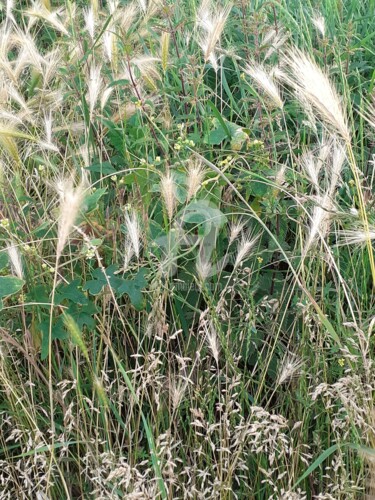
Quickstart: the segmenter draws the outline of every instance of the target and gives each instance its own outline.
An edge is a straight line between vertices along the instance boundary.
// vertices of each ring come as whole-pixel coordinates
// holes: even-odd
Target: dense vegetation
[[[319,499],[374,498],[375,398],[374,336],[375,228],[374,165],[375,1],[234,0],[231,4],[206,0],[6,1],[0,8],[0,499]]]

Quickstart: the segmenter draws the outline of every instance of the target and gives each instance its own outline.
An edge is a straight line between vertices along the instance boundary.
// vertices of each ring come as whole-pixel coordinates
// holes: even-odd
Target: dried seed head
[[[38,1],[34,1],[32,4],[32,8],[28,9],[25,13],[31,18],[31,24],[33,24],[37,19],[41,19],[48,23],[63,34],[68,35],[69,33],[59,18],[63,10],[61,8],[55,11],[50,11],[42,2]]]
[[[95,37],[95,16],[94,11],[92,7],[83,10],[84,21],[85,23],[85,27],[90,36],[92,41],[94,41]]]
[[[288,353],[280,364],[279,366],[277,380],[276,385],[278,386],[286,382],[291,380],[296,377],[301,373],[301,369],[303,365],[303,361],[298,357],[292,353]]]
[[[346,230],[338,231],[337,236],[337,241],[336,246],[350,245],[355,245],[360,246],[365,244],[369,241],[375,241],[375,226],[367,231],[363,229],[358,229]]]
[[[18,246],[14,243],[12,242],[7,244],[7,252],[9,257],[13,272],[18,278],[23,279],[23,268],[21,256]]]
[[[350,141],[350,134],[345,111],[342,106],[341,100],[335,88],[321,68],[309,56],[297,49],[291,49],[284,58],[284,61],[290,69],[290,74],[286,78],[287,82],[294,87],[294,89],[303,94],[305,98],[309,101],[322,120],[335,129],[346,141]]]
[[[164,72],[167,70],[168,65],[169,47],[170,37],[170,33],[168,32],[163,32],[161,36],[160,44],[161,46],[160,50],[161,52],[161,60],[162,68]]]
[[[267,71],[262,65],[255,64],[247,65],[244,71],[255,81],[257,85],[268,97],[273,105],[278,108],[283,109],[283,102],[280,95],[279,89],[274,79],[272,71]]]
[[[187,201],[194,197],[200,188],[205,175],[204,169],[201,163],[194,162],[190,162],[188,167],[187,184]]]
[[[92,65],[89,72],[88,89],[88,93],[87,97],[88,99],[90,112],[90,116],[92,116],[97,101],[102,88],[103,81],[101,75],[101,67],[96,66]]]
[[[201,32],[198,38],[198,42],[203,52],[205,61],[210,61],[216,72],[218,68],[217,58],[215,52],[215,48],[219,42],[227,20],[232,7],[231,3],[223,8],[215,11],[215,7],[211,4],[211,0],[203,0],[198,10],[196,24]]]
[[[229,241],[229,245],[233,243],[238,237],[241,233],[245,226],[245,223],[241,221],[237,221],[239,222],[231,223],[230,226]]]
[[[138,259],[140,255],[141,245],[141,230],[138,217],[135,211],[133,211],[130,213],[127,211],[125,215],[125,224],[127,231],[127,240],[126,238],[127,243],[131,245],[134,253]]]
[[[237,254],[234,266],[235,270],[241,263],[249,254],[251,250],[259,239],[259,235],[255,236],[256,237],[243,236],[241,241],[240,241],[238,245]]]
[[[57,259],[57,261],[60,257],[63,249],[68,239],[81,208],[84,196],[84,185],[82,181],[78,186],[74,188],[72,177],[58,179],[55,183],[55,188],[60,198],[59,218],[58,225]]]
[[[177,203],[176,194],[176,186],[172,175],[169,173],[161,177],[160,185],[160,189],[169,220],[172,220]]]
[[[311,247],[315,244],[318,238],[324,240],[328,233],[331,221],[334,205],[331,197],[327,193],[323,195],[316,197],[316,204],[313,210],[311,217],[311,222],[305,244],[304,251],[305,255]]]
[[[324,17],[320,14],[315,14],[312,19],[312,22],[314,26],[317,30],[322,36],[323,38],[325,35],[325,21]]]

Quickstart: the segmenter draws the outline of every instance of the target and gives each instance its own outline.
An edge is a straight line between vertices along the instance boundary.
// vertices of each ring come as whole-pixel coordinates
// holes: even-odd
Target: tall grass
[[[306,499],[354,499],[374,496],[375,413],[374,352],[375,209],[374,192],[374,2],[247,1],[163,0],[64,2],[6,0],[0,14],[0,499]]]

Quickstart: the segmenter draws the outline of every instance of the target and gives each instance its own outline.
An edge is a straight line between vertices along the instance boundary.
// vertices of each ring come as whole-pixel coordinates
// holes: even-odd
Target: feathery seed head
[[[23,279],[23,268],[21,256],[18,247],[15,243],[11,242],[12,243],[7,243],[7,252],[9,257],[13,272],[18,278]]]
[[[53,12],[48,9],[42,2],[38,1],[34,1],[31,8],[26,11],[26,15],[27,15],[31,18],[30,22],[31,26],[37,19],[41,19],[50,24],[57,30],[66,35],[70,34],[69,33],[59,18],[63,10],[61,8]]]
[[[205,175],[205,170],[200,162],[190,162],[188,168],[188,173],[186,181],[187,183],[187,201],[194,197],[200,188]]]
[[[141,245],[141,230],[139,220],[136,212],[134,211],[128,212],[130,211],[126,211],[125,216],[125,224],[127,231],[127,236],[128,236],[127,240],[131,245],[134,253],[138,259],[140,255]]]
[[[339,231],[337,234],[337,241],[336,246],[350,245],[355,245],[360,246],[365,244],[369,241],[375,241],[375,227],[371,228],[371,226],[368,231],[361,229],[351,229]]]
[[[257,85],[268,97],[274,106],[283,109],[283,102],[280,96],[279,88],[278,87],[273,76],[272,72],[267,72],[262,65],[254,64],[248,64],[245,69],[245,73],[249,75],[255,81]]]
[[[74,187],[72,177],[58,179],[55,183],[55,188],[59,196],[60,200],[58,227],[57,258],[57,261],[60,257],[79,213],[84,197],[84,191],[85,187],[83,181],[76,187]]]
[[[161,193],[165,206],[169,220],[172,220],[175,209],[177,204],[176,193],[176,187],[175,182],[171,173],[167,173],[169,174],[165,174],[161,177],[160,184],[160,189]]]
[[[259,239],[259,235],[255,236],[256,237],[243,236],[241,241],[239,242],[237,250],[237,254],[234,266],[235,270],[241,263],[249,254],[251,250]]]
[[[346,114],[344,110],[339,96],[335,88],[321,68],[308,55],[295,48],[290,50],[284,58],[284,61],[290,69],[290,73],[286,78],[287,83],[293,86],[293,88],[303,94],[317,112],[322,120],[332,127],[349,143],[350,137]]]
[[[101,75],[101,67],[93,65],[90,68],[89,74],[88,89],[88,99],[90,112],[90,116],[92,116],[97,101],[101,90],[103,81]]]
[[[245,226],[245,222],[239,221],[238,222],[232,223],[230,224],[229,241],[229,245],[231,245],[238,237],[241,233],[243,229]]]
[[[317,30],[322,36],[323,38],[325,35],[325,20],[323,16],[319,14],[315,14],[312,19],[312,22],[314,26]]]
[[[84,21],[85,23],[85,27],[91,38],[93,42],[94,41],[95,35],[95,16],[94,11],[92,7],[83,10]]]
[[[276,385],[278,386],[286,382],[291,380],[296,377],[298,377],[301,372],[301,369],[303,365],[303,361],[298,357],[292,353],[288,353],[280,364],[278,369],[278,373]]]
[[[227,20],[233,5],[230,4],[214,13],[214,8],[210,0],[203,0],[198,10],[196,24],[200,28],[201,32],[198,39],[199,44],[203,52],[205,61],[210,61],[216,72],[218,69],[217,58],[214,51],[219,42]]]

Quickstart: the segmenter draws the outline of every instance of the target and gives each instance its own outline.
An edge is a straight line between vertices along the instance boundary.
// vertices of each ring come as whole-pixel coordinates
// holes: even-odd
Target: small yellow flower
[[[0,226],[5,229],[8,229],[10,226],[9,219],[7,218],[2,218],[0,222]]]
[[[349,180],[349,184],[352,188],[355,184],[355,183],[354,179],[350,179],[352,180]]]
[[[111,178],[112,181],[115,182],[117,181],[117,175],[112,175]]]
[[[175,144],[174,147],[174,149],[178,151],[181,150],[181,145],[179,144]]]
[[[264,259],[262,257],[258,256],[257,259],[259,264],[261,264],[262,263]]]
[[[345,360],[344,358],[340,358],[338,361],[338,363],[342,368],[345,364]]]

